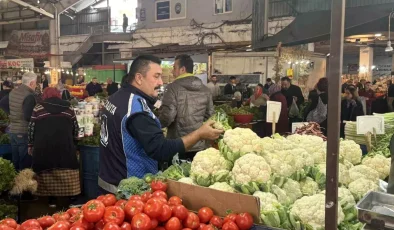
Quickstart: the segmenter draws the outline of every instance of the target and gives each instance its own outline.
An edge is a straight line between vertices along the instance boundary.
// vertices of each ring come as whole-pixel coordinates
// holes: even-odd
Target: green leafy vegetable
[[[144,193],[145,192],[150,190],[150,187],[148,183],[147,183],[142,179],[140,179],[136,177],[132,177],[125,179],[121,180],[118,186],[118,190],[116,195],[118,199],[128,199],[133,195],[140,195]]]
[[[0,185],[0,192],[6,191],[11,189],[13,184],[16,173],[15,169],[12,163],[8,160],[1,158],[0,159],[0,178],[1,176]]]
[[[13,205],[4,204],[0,204],[0,219],[9,218],[11,218],[16,219],[17,215],[17,206]]]
[[[0,144],[10,144],[10,142],[9,135],[7,134],[1,134],[0,139]]]

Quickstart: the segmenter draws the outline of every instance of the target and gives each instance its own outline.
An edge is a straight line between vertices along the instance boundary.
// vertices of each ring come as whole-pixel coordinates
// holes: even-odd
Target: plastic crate
[[[80,146],[80,158],[82,165],[82,172],[83,188],[83,192],[85,196],[91,199],[91,198],[95,198],[99,195],[98,182],[99,157],[99,147],[85,146]]]

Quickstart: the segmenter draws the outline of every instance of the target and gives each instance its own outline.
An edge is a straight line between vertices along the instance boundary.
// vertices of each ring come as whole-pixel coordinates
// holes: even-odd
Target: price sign
[[[358,116],[357,119],[357,134],[362,135],[363,135],[369,132],[374,133],[375,130],[376,134],[384,134],[385,132],[384,121],[384,117],[382,116]]]
[[[273,122],[277,123],[278,122],[281,110],[281,106],[282,106],[281,102],[272,101],[268,101],[267,103],[267,107],[266,122],[273,123]],[[275,116],[275,120],[274,122],[274,118]]]

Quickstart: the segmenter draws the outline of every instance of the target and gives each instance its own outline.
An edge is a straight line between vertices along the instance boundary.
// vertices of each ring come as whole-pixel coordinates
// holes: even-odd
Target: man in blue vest
[[[124,77],[121,89],[112,95],[104,105],[105,110],[101,118],[101,138],[100,155],[99,176],[98,183],[102,193],[116,193],[119,182],[123,179],[133,176],[141,178],[147,173],[152,173],[154,174],[158,172],[158,162],[169,162],[177,152],[182,154],[196,144],[199,140],[216,140],[223,131],[212,128],[213,122],[207,122],[197,130],[183,137],[175,139],[166,139],[162,133],[160,122],[152,111],[160,88],[163,84],[162,77],[161,60],[154,56],[138,56],[133,62],[128,75]]]

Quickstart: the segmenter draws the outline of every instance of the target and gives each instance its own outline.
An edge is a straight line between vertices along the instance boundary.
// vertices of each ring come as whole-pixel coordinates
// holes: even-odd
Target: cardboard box
[[[215,215],[223,217],[227,215],[227,211],[230,210],[235,213],[247,212],[252,215],[256,224],[260,223],[260,209],[259,198],[253,196],[237,193],[230,193],[208,188],[179,182],[170,180],[168,182],[168,188],[167,192],[168,196],[178,196],[183,200],[183,204],[189,209],[197,212],[201,208],[205,206],[210,207],[214,211]]]

